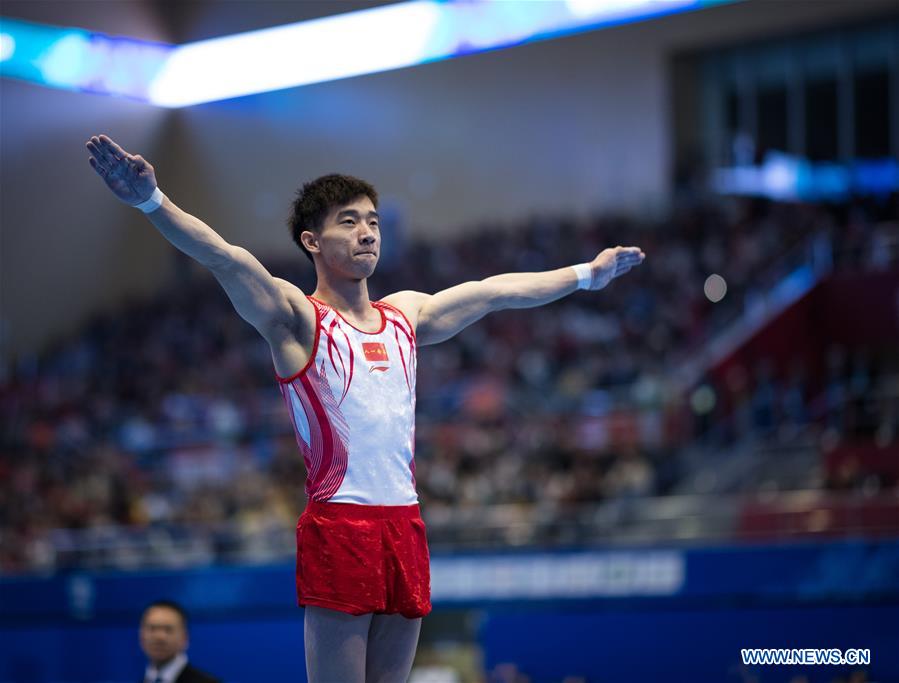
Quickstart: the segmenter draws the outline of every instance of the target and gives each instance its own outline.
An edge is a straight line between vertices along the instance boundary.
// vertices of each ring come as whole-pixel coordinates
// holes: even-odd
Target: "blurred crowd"
[[[503,272],[545,270],[590,260],[605,246],[637,244],[647,253],[646,263],[600,292],[581,292],[544,307],[492,313],[448,342],[419,350],[416,474],[424,518],[436,522],[485,505],[536,508],[549,518],[571,505],[665,494],[684,473],[679,452],[704,440],[719,447],[752,434],[778,440],[812,427],[832,439],[863,438],[888,448],[896,444],[899,425],[899,348],[829,349],[826,376],[811,377],[800,363],[785,377],[764,359],[743,371],[735,385],[742,400],[728,403],[727,412],[705,410],[712,387],[681,386],[672,370],[745,311],[746,302],[809,257],[843,269],[896,269],[897,224],[882,219],[897,209],[895,201],[878,209],[730,200],[677,207],[665,222],[647,222],[612,216],[584,219],[537,218],[516,226],[480,226],[438,242],[396,240],[369,285],[373,300],[402,288],[433,292],[458,283]],[[7,369],[0,391],[0,571],[10,572],[55,566],[61,549],[78,546],[76,530],[92,530],[97,547],[116,547],[119,565],[129,563],[128,529],[157,537],[160,557],[177,546],[175,528],[204,528],[198,559],[222,557],[221,539],[237,530],[245,554],[264,558],[266,537],[287,538],[304,505],[305,473],[265,343],[236,313],[212,277],[184,259],[178,283],[149,300],[135,301],[89,321],[78,333]],[[311,293],[315,277],[305,258],[296,252],[278,261],[266,259],[268,269]],[[727,295],[715,304],[704,295],[703,282],[714,272],[727,280]]]

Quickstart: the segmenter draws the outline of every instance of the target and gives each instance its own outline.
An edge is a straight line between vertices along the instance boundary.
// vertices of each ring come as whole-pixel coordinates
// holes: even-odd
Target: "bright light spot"
[[[429,40],[441,18],[442,6],[428,2],[409,2],[193,43],[176,48],[149,88],[150,101],[165,106],[183,106],[188,104],[292,87],[414,65],[432,57],[427,48]]]
[[[631,8],[636,5],[642,5],[646,4],[645,0],[567,0],[566,4],[570,12],[577,17],[583,18],[602,13],[624,9]]]
[[[716,397],[713,389],[708,385],[704,384],[697,388],[690,396],[690,403],[691,407],[696,414],[701,415],[707,414],[714,409],[716,402]]]
[[[711,302],[716,303],[723,299],[727,291],[727,284],[723,277],[717,274],[711,274],[706,280],[704,284],[704,292],[706,296]]]
[[[43,77],[49,84],[70,87],[80,85],[85,75],[85,68],[90,49],[90,42],[86,36],[81,33],[72,33],[56,41],[40,59],[39,64]]]
[[[15,51],[16,44],[13,36],[7,33],[0,32],[0,62],[4,61],[12,57]]]
[[[776,152],[769,152],[766,156],[762,168],[762,174],[764,186],[769,196],[778,199],[788,199],[794,197],[796,192],[801,164],[800,160],[792,156]]]
[[[631,15],[638,12],[645,12],[650,13],[654,10],[662,10],[665,6],[694,4],[696,0],[566,0],[566,5],[570,13],[580,19],[584,19],[610,17],[618,14]]]

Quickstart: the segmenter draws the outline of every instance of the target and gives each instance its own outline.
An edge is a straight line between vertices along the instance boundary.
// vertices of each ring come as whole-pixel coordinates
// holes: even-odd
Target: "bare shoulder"
[[[381,301],[397,308],[402,312],[409,321],[409,322],[415,330],[418,324],[419,313],[423,305],[431,295],[412,290],[405,290],[396,292],[382,298]]]

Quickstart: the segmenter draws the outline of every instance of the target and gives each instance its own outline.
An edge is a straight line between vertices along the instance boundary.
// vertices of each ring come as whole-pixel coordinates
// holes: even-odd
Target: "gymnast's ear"
[[[300,234],[300,239],[304,247],[311,253],[316,253],[320,252],[319,243],[319,237],[316,231],[305,230]]]

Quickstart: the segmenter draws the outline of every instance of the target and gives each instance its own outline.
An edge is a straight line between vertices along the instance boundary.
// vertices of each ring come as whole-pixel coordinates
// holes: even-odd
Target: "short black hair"
[[[187,632],[188,624],[188,616],[186,610],[178,603],[172,600],[160,599],[152,602],[144,608],[141,619],[142,624],[149,610],[156,607],[166,608],[176,612],[179,616],[182,622],[183,627]]]
[[[297,192],[293,202],[291,214],[287,222],[293,240],[314,264],[312,255],[302,243],[300,236],[304,230],[320,230],[329,212],[338,207],[345,205],[362,196],[367,196],[377,210],[378,204],[378,195],[375,189],[370,183],[352,176],[340,174],[328,174],[304,184]]]

